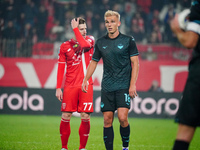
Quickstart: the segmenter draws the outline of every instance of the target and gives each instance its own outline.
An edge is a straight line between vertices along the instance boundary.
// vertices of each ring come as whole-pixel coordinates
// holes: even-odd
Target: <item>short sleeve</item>
[[[58,56],[58,62],[66,62],[66,58],[65,49],[67,48],[65,43],[64,43],[62,44],[61,44]]]
[[[189,21],[187,25],[187,31],[192,31],[198,34],[200,34],[200,1],[195,0],[195,1],[192,2],[191,11],[189,15]]]
[[[139,53],[136,45],[135,40],[132,36],[130,39],[130,42],[129,47],[130,57],[139,55]]]
[[[98,62],[101,58],[101,56],[102,58],[101,53],[99,49],[97,44],[95,44],[94,51],[94,53],[92,59],[93,60]]]

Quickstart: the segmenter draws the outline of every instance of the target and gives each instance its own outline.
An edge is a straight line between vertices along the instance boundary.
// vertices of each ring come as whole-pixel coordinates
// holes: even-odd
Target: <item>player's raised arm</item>
[[[176,14],[172,21],[170,22],[170,26],[173,32],[176,34],[177,38],[182,45],[187,48],[191,49],[195,47],[198,41],[199,35],[196,33],[192,31],[188,31],[186,32],[180,28],[180,25],[178,20],[179,14]]]
[[[93,47],[94,45],[94,39],[93,37],[89,40],[86,39],[87,30],[86,32],[87,27],[84,19],[82,18],[74,18],[73,20],[72,18],[71,25],[71,26],[74,32],[75,38],[78,42],[79,43],[81,48],[85,49],[89,49]]]

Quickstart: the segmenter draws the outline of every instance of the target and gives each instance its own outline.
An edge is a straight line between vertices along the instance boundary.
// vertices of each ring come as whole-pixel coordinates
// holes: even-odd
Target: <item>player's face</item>
[[[87,32],[86,29],[87,29],[86,24],[79,24],[78,28],[81,34],[85,39],[86,37]]]
[[[115,31],[118,31],[118,27],[120,26],[120,22],[118,18],[115,16],[108,16],[110,17],[105,17],[105,25],[109,34],[113,34],[117,32]]]

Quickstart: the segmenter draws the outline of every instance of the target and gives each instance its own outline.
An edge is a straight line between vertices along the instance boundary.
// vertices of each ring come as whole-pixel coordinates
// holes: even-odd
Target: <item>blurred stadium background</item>
[[[104,24],[104,12],[109,9],[117,11],[121,14],[121,23],[120,31],[134,37],[140,54],[140,69],[137,83],[138,97],[131,101],[131,108],[129,113],[129,117],[163,119],[173,119],[178,109],[182,90],[183,90],[188,71],[187,67],[192,51],[181,46],[170,29],[169,23],[175,14],[186,8],[190,7],[191,0],[0,0],[0,113],[2,118],[6,114],[17,114],[22,115],[26,114],[33,115],[54,115],[58,116],[61,114],[60,109],[60,103],[55,96],[57,61],[59,47],[61,43],[72,38],[73,34],[70,23],[71,19],[78,16],[81,16],[86,19],[88,35],[92,35],[97,39],[107,33]],[[93,76],[94,84],[94,110],[93,117],[102,116],[100,109],[100,91],[103,65],[101,60]],[[0,143],[0,149],[9,149],[4,147],[1,147],[2,143]],[[146,149],[139,146],[133,148],[140,149]],[[162,149],[169,149],[169,144],[168,146]],[[0,127],[4,127],[1,122]],[[80,116],[75,113],[74,116]],[[157,149],[151,147],[148,149]],[[5,140],[3,145],[6,145]]]

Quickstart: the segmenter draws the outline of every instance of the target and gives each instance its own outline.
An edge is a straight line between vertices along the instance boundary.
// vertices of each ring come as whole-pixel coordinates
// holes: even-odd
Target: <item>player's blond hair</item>
[[[112,16],[116,16],[119,20],[120,22],[120,14],[118,12],[110,10],[109,10],[105,12],[104,18]]]

